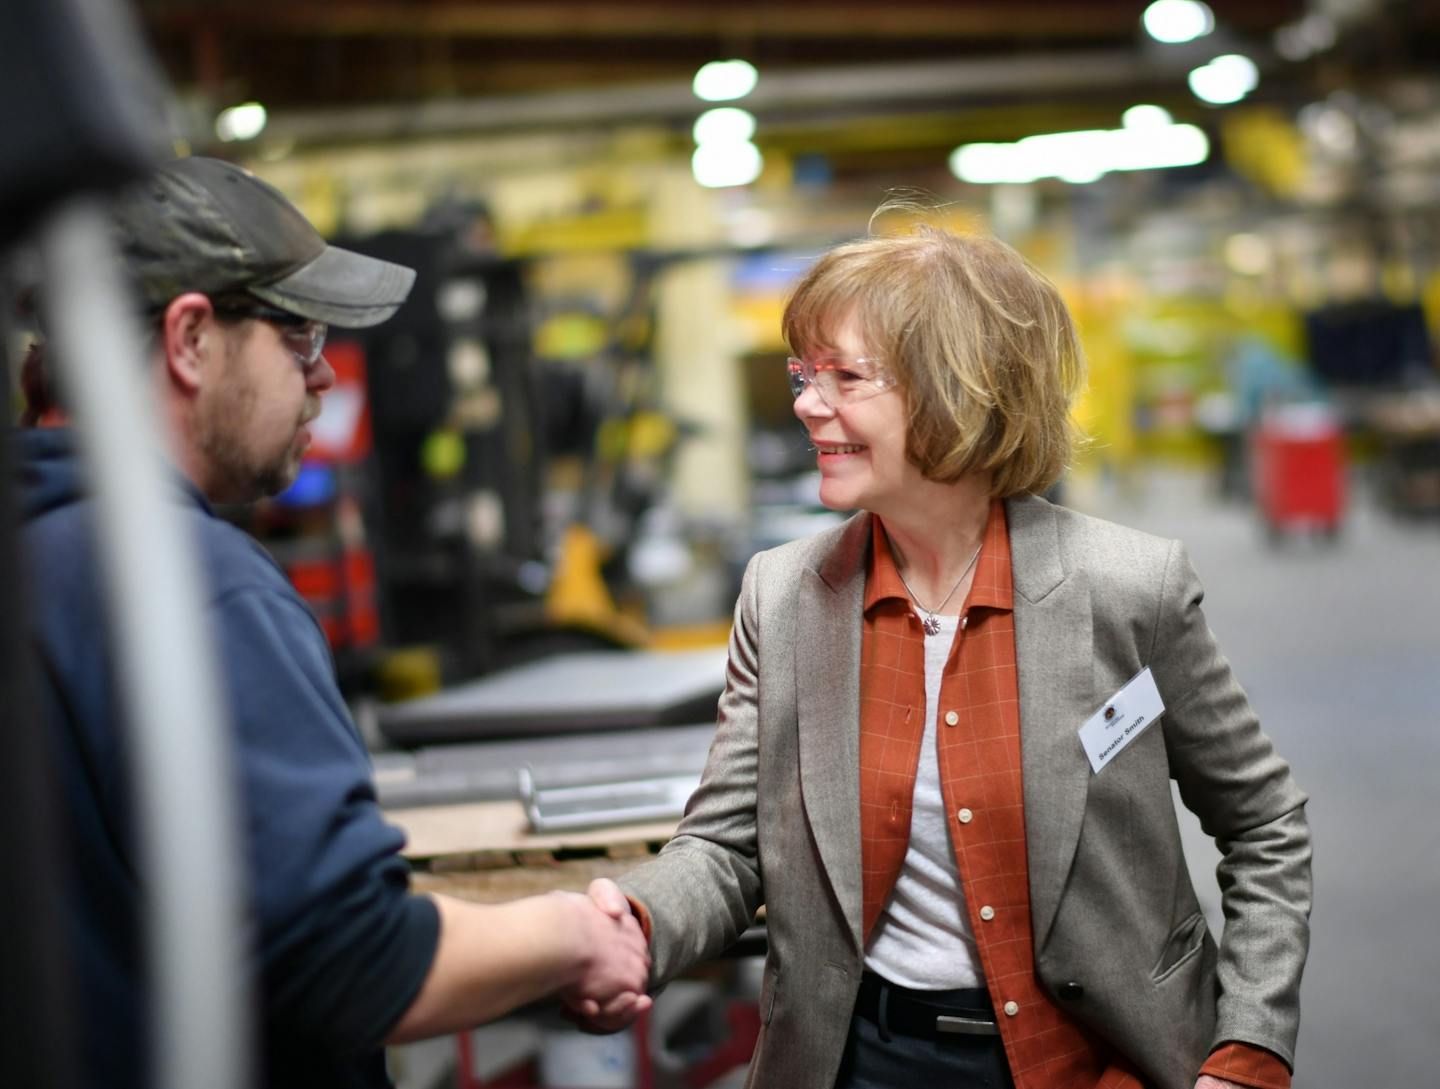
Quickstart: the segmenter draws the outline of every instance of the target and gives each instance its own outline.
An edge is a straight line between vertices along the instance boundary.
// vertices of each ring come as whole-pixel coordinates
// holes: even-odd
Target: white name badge
[[[1164,706],[1150,670],[1147,666],[1119,690],[1079,729],[1079,737],[1094,772],[1098,773],[1121,751],[1164,713]]]

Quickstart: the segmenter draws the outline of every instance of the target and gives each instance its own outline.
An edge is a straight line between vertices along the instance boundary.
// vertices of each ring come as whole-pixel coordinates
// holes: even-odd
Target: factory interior
[[[281,190],[333,245],[417,269],[414,291],[393,319],[369,329],[331,329],[324,354],[336,375],[299,476],[281,495],[219,513],[264,546],[321,625],[344,701],[370,755],[379,807],[404,833],[413,889],[491,903],[620,876],[665,845],[706,765],[742,574],[754,554],[845,521],[821,503],[815,451],[795,417],[780,318],[795,282],[826,249],[866,235],[874,209],[895,193],[926,203],[951,231],[995,234],[1052,279],[1076,319],[1088,374],[1073,414],[1087,441],[1047,497],[1067,507],[1184,543],[1205,588],[1204,613],[1260,720],[1309,798],[1314,890],[1294,1089],[1434,1085],[1440,1057],[1440,944],[1433,935],[1440,871],[1434,785],[1440,752],[1440,6],[1427,0],[750,0],[149,0],[106,5],[128,28],[163,89],[170,152],[230,160]],[[543,1002],[469,1031],[388,1049],[389,1072],[399,1089],[741,1087],[756,1038],[766,935],[763,916],[732,949],[671,983],[637,1024],[615,1035],[582,1034]],[[1213,933],[1224,931],[1215,847],[1177,797],[1188,868]],[[39,328],[8,309],[0,325],[12,430],[20,427],[20,362]],[[0,232],[0,288],[20,288],[34,237]],[[9,566],[7,601],[24,586],[19,564]],[[6,631],[7,679],[20,654]]]

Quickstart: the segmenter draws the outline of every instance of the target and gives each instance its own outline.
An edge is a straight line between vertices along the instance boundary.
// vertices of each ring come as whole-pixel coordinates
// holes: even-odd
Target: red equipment
[[[1290,404],[1267,411],[1253,439],[1253,482],[1258,508],[1272,542],[1277,542],[1285,532],[1300,530],[1318,531],[1331,540],[1338,535],[1345,510],[1345,455],[1342,431],[1332,410],[1321,404]]]

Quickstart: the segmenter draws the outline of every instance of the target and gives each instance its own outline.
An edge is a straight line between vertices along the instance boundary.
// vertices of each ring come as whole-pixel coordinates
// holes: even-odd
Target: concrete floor
[[[1219,504],[1199,475],[1151,474],[1130,490],[1075,487],[1068,498],[1072,506],[1185,542],[1207,590],[1206,616],[1267,729],[1311,799],[1308,808],[1315,846],[1312,948],[1302,990],[1302,1021],[1297,1052],[1296,1089],[1408,1089],[1440,1085],[1440,799],[1434,785],[1440,773],[1440,522],[1403,522],[1374,507],[1359,476],[1342,538],[1334,548],[1301,539],[1278,549],[1267,547],[1250,507]],[[1218,854],[1186,813],[1187,854],[1208,913],[1219,919],[1213,869]]]

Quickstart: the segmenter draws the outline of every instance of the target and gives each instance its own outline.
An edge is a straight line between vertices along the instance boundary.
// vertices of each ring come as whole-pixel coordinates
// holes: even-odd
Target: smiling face
[[[873,464],[875,490],[865,486],[865,496],[892,496],[891,483],[917,466],[927,484],[959,483],[985,474],[999,497],[1042,491],[1057,479],[1075,450],[1077,435],[1070,409],[1084,381],[1084,363],[1074,324],[1056,287],[1012,248],[992,238],[922,222],[909,230],[882,234],[837,246],[816,260],[798,282],[781,318],[784,340],[808,362],[811,375],[825,353],[843,348],[881,358],[901,389],[878,397],[875,405],[853,401],[831,414],[808,392],[795,409],[814,437],[840,442],[837,433],[847,431],[876,458],[882,444],[858,439],[888,402],[903,402],[908,460]],[[827,472],[825,494],[847,505],[855,498],[849,481],[842,487],[839,461]],[[943,497],[930,491],[910,504],[921,523],[933,512],[924,505]]]
[[[904,508],[927,484],[920,470],[906,455],[907,407],[904,395],[897,386],[860,401],[831,407],[811,385],[794,401],[794,412],[804,426],[817,452],[817,466],[821,475],[820,500],[826,507],[836,510],[864,509],[884,516]],[[847,357],[864,357],[872,355],[854,319],[848,317],[837,324],[826,339],[826,352]]]

